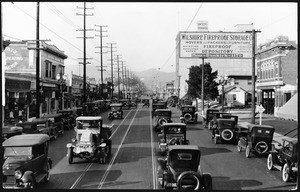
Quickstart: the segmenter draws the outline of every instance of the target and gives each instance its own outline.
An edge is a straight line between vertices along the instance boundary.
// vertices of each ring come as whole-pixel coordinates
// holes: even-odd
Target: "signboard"
[[[206,57],[210,58],[231,59],[248,59],[252,58],[252,34],[243,32],[182,32],[179,34],[180,48],[180,53],[179,57],[182,58]]]

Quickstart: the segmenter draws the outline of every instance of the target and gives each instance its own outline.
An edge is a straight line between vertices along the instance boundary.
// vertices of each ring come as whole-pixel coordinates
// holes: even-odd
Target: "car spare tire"
[[[258,142],[255,146],[255,151],[260,154],[265,153],[267,152],[268,148],[268,146],[266,142],[265,141],[262,141]]]
[[[167,123],[167,120],[163,118],[164,119],[160,119],[158,123],[159,123],[160,127],[161,126],[166,123]]]
[[[199,173],[197,173],[193,171],[186,171],[182,173],[178,176],[177,183],[177,188],[180,190],[186,189],[199,190],[201,186],[201,182]]]
[[[233,137],[233,133],[232,130],[228,129],[224,129],[221,134],[222,139],[226,141],[230,141]]]
[[[184,116],[184,118],[186,121],[190,121],[192,119],[192,115],[190,113],[186,113]]]

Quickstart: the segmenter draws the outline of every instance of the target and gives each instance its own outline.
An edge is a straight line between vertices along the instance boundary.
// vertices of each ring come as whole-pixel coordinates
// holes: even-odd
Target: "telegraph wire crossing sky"
[[[297,42],[298,23],[297,16],[297,3],[208,3],[202,2],[196,3],[192,2],[168,3],[125,2],[121,3],[111,2],[102,3],[98,2],[91,3],[87,2],[86,7],[91,9],[86,9],[86,14],[94,14],[86,17],[86,28],[94,31],[86,31],[86,36],[94,39],[86,39],[87,49],[87,58],[92,58],[91,65],[87,65],[87,75],[99,80],[101,72],[97,70],[100,65],[100,58],[99,49],[100,44],[95,25],[104,25],[107,32],[103,33],[103,46],[107,46],[107,43],[115,43],[114,55],[119,54],[130,71],[143,71],[152,68],[167,72],[175,72],[175,60],[176,36],[179,31],[197,31],[197,20],[207,20],[209,31],[235,32],[237,24],[253,24],[253,28],[261,31],[257,36],[258,44],[264,43],[268,40],[280,35],[288,36],[289,39]],[[77,29],[83,29],[83,17],[75,14],[83,14],[83,6],[83,2],[40,2],[40,40],[51,39],[46,43],[55,45],[69,57],[65,60],[66,72],[83,75],[82,65],[78,64],[83,56],[83,39],[83,32]],[[36,2],[1,2],[2,10],[2,30],[4,38],[14,41],[27,40],[34,40],[36,36]],[[104,78],[110,76],[110,53],[104,53],[103,58],[103,63],[105,67]],[[103,48],[103,52],[107,52],[107,48]]]

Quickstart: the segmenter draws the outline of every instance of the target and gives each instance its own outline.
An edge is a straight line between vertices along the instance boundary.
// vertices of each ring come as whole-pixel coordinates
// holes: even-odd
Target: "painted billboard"
[[[252,34],[244,32],[180,32],[179,36],[180,44],[179,58],[190,58],[201,57],[227,59],[248,59],[252,58]]]
[[[35,73],[36,71],[36,67],[34,63],[34,50],[28,50],[26,43],[21,43],[17,44],[10,44],[7,48],[6,46],[5,53],[6,62],[5,67],[5,72],[24,72]]]

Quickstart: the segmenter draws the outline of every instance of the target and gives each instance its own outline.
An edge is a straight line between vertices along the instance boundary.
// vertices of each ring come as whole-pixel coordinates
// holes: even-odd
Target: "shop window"
[[[247,80],[247,84],[250,85],[252,85],[252,80]]]

